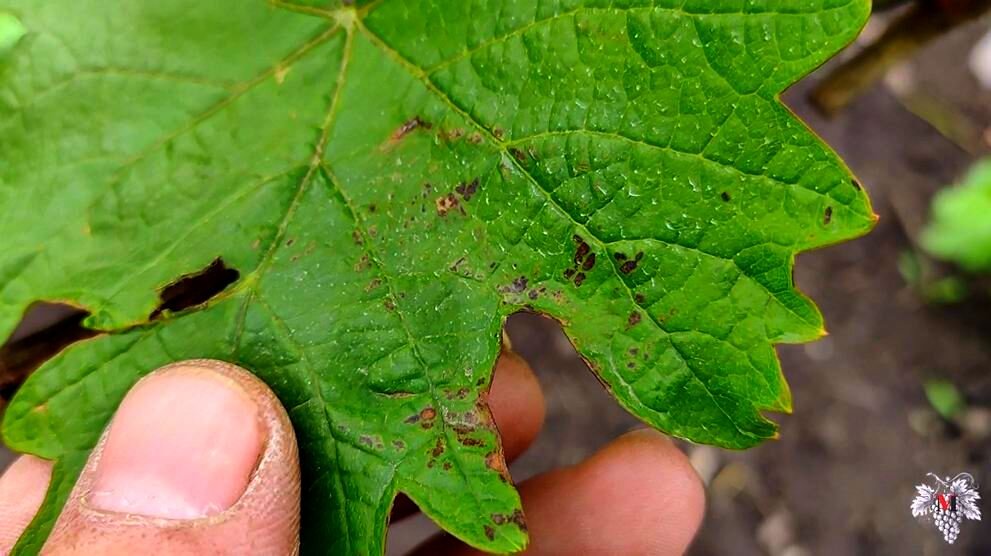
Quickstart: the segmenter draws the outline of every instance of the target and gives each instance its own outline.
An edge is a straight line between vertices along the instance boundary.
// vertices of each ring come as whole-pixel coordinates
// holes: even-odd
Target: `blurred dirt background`
[[[869,190],[881,223],[870,236],[844,245],[799,256],[795,280],[822,308],[831,336],[805,346],[782,346],[778,349],[794,394],[794,416],[773,416],[781,425],[781,440],[742,453],[682,444],[708,486],[707,519],[690,554],[747,556],[991,554],[991,529],[982,523],[966,522],[957,544],[947,548],[934,530],[913,520],[908,509],[915,487],[931,471],[944,476],[967,470],[991,491],[991,286],[971,280],[974,292],[958,303],[935,303],[926,285],[954,271],[916,254],[916,238],[927,217],[930,198],[939,188],[958,179],[972,162],[991,151],[991,38],[983,62],[974,49],[991,27],[987,19],[956,30],[933,43],[832,119],[823,118],[806,100],[831,67],[824,68],[791,90],[785,100],[807,123],[838,151]],[[602,389],[555,324],[534,314],[513,316],[508,329],[514,348],[534,366],[549,400],[546,426],[533,448],[511,467],[517,481],[558,466],[576,463],[636,424]],[[952,382],[963,396],[965,407],[951,419],[941,416],[927,399],[923,384],[936,378]],[[422,516],[393,527],[389,553],[398,555],[436,530]],[[866,29],[862,42],[876,38],[885,22],[881,17]],[[922,272],[904,272],[908,261],[914,261]],[[11,457],[0,448],[0,469]]]

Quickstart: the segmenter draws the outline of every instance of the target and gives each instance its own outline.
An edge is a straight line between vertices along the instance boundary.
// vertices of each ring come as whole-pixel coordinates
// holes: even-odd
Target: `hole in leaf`
[[[160,294],[161,303],[150,315],[148,319],[153,320],[166,312],[175,313],[204,303],[219,294],[232,284],[237,281],[240,275],[238,271],[227,266],[222,259],[218,258],[203,270],[183,277],[164,288]]]
[[[78,308],[63,304],[51,303],[35,303],[27,310],[20,323],[10,338],[0,349],[0,404],[9,401],[20,386],[32,372],[72,343],[94,336],[98,333],[83,327],[82,323],[89,313]]]

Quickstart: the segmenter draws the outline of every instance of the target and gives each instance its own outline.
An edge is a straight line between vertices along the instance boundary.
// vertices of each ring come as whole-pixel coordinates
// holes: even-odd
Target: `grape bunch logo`
[[[962,519],[981,521],[981,512],[976,502],[981,498],[974,478],[968,473],[961,473],[952,478],[946,477],[942,479],[931,472],[926,475],[933,479],[933,483],[916,485],[917,493],[911,504],[912,516],[932,521],[947,543],[953,544],[959,535]]]

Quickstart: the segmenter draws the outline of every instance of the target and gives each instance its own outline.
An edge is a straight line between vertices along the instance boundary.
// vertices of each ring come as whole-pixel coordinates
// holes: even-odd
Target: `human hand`
[[[155,371],[129,392],[100,443],[93,451],[43,551],[49,554],[291,554],[298,548],[300,476],[295,437],[287,415],[272,392],[254,376],[232,365],[198,361],[174,364]],[[682,555],[698,528],[704,508],[702,485],[684,455],[665,437],[652,431],[639,431],[622,436],[579,465],[542,474],[519,485],[531,538],[527,555]],[[515,354],[504,353],[498,361],[489,401],[509,461],[522,454],[543,426],[544,403],[538,382],[526,364]],[[0,478],[0,555],[8,552],[40,506],[51,477],[51,462],[23,455]],[[463,555],[479,553],[449,536],[441,534],[414,551],[418,555]],[[410,515],[416,508],[402,497],[392,512],[394,521]]]

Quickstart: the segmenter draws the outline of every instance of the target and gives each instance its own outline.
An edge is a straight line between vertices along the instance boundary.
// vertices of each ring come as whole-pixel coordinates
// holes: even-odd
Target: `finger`
[[[258,378],[235,366],[217,361],[197,360],[168,365],[143,379],[128,393],[85,467],[44,549],[47,554],[291,554],[298,546],[299,502],[300,485],[296,443],[287,415],[272,392]]]
[[[491,387],[488,402],[501,437],[503,449],[507,461],[512,461],[524,452],[533,442],[543,426],[545,414],[545,401],[539,382],[527,363],[518,355],[510,351],[503,351],[498,360]]]
[[[621,437],[586,461],[574,467],[553,471],[526,481],[520,488],[531,539],[526,555],[616,554],[670,556],[683,554],[697,531],[704,511],[704,495],[700,480],[684,455],[665,437],[653,431],[638,431]],[[447,536],[439,536],[419,548],[415,554],[464,556],[482,554]]]
[[[49,484],[52,470],[51,462],[31,456],[21,456],[0,477],[0,554],[8,554],[16,543],[21,534],[36,514],[43,500]]]
[[[524,452],[533,442],[543,426],[545,411],[545,403],[539,382],[527,363],[519,355],[504,349],[497,362],[488,399],[488,403],[500,435],[506,460],[511,462]],[[401,495],[395,501],[392,513],[392,519],[397,520],[417,512],[415,504],[405,496]]]

